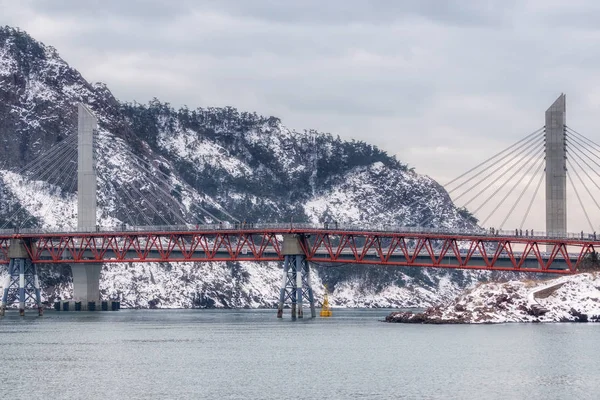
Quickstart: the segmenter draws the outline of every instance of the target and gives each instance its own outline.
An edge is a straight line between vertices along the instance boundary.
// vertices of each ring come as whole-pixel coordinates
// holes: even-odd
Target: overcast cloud
[[[57,48],[64,59],[79,70],[90,81],[104,81],[120,100],[146,102],[155,96],[176,106],[234,106],[240,109],[281,117],[285,125],[296,129],[313,128],[377,144],[406,163],[444,183],[544,124],[544,111],[562,91],[567,94],[568,125],[600,141],[600,28],[600,3],[592,0],[480,1],[459,1],[253,0],[206,1],[112,0],[0,0],[0,23],[20,27],[39,40]],[[580,229],[583,216],[574,211],[569,230]]]

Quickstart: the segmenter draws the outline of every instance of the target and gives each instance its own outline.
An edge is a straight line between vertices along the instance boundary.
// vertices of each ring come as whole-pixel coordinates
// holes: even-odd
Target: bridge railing
[[[547,233],[543,231],[524,230],[487,230],[481,229],[477,230],[467,229],[447,228],[443,227],[437,228],[380,224],[364,225],[329,223],[299,223],[295,222],[277,223],[231,223],[225,222],[214,224],[157,225],[151,226],[135,226],[124,224],[113,226],[96,226],[82,229],[74,228],[24,228],[4,229],[0,230],[0,235],[11,235],[16,233],[27,234],[85,233],[134,232],[163,232],[186,231],[215,231],[244,229],[249,230],[282,230],[291,229],[300,230],[304,229],[311,230],[330,230],[365,232],[440,234],[490,237],[488,236],[511,237],[531,237],[541,239],[564,239],[597,240],[598,236],[594,233],[568,233],[563,235]]]

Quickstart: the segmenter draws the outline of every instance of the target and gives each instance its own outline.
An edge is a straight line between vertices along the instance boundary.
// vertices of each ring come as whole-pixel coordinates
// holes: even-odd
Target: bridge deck
[[[283,235],[295,235],[302,238],[300,247],[310,262],[329,264],[358,264],[450,268],[557,273],[574,273],[588,255],[594,252],[600,242],[592,238],[555,238],[532,236],[509,236],[480,234],[346,230],[319,228],[299,228],[293,227],[272,229],[248,228],[240,229],[144,230],[77,232],[22,232],[0,235],[0,262],[7,262],[10,239],[21,239],[30,257],[36,263],[69,263],[176,262],[188,261],[201,262],[226,261],[281,261],[284,257],[282,251]]]

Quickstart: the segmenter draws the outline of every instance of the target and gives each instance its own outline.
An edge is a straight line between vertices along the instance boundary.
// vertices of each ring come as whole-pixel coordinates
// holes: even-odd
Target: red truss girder
[[[306,239],[301,246],[309,261],[327,264],[335,263],[446,268],[532,272],[546,272],[562,274],[575,272],[585,257],[600,245],[600,241],[568,239],[545,239],[526,237],[512,237],[405,233],[326,230],[316,229],[276,229],[270,230],[251,229],[243,230],[160,232],[68,233],[60,234],[20,234],[0,236],[0,263],[7,263],[9,239],[32,239],[35,245],[26,245],[26,250],[34,262],[55,264],[70,263],[177,262],[185,261],[200,262],[227,261],[281,261],[284,257],[282,250],[282,234],[293,234],[304,235]]]
[[[587,254],[593,252],[598,243],[590,241],[539,239],[520,237],[462,236],[416,234],[404,234],[352,232],[330,232],[319,231],[310,233],[314,236],[302,247],[310,261],[318,263],[340,263],[443,268],[534,272],[546,272],[560,274],[574,273]],[[335,244],[331,239],[336,236]],[[547,245],[551,250],[546,253]]]
[[[26,246],[27,252],[34,262],[47,263],[99,263],[132,262],[229,261],[241,260],[260,261],[278,261],[282,259],[279,241],[273,233],[238,232],[229,231],[208,233],[196,232],[122,232],[106,234],[82,234],[19,236],[35,239],[35,246]]]

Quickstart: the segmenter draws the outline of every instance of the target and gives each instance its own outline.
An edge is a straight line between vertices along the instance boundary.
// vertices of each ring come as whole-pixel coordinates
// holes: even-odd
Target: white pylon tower
[[[78,189],[77,196],[78,222],[77,226],[79,231],[90,232],[95,230],[97,225],[96,214],[96,196],[97,182],[94,149],[95,137],[97,130],[97,120],[90,109],[83,104],[78,103]],[[73,281],[74,302],[81,302],[81,310],[95,310],[96,302],[100,300],[99,287],[100,274],[102,264],[91,263],[93,264],[71,265]]]
[[[564,94],[561,94],[545,113],[545,150],[546,166],[545,170],[546,178],[546,231],[549,236],[562,237],[566,236],[567,228],[566,189],[567,178],[566,171],[566,98]]]

